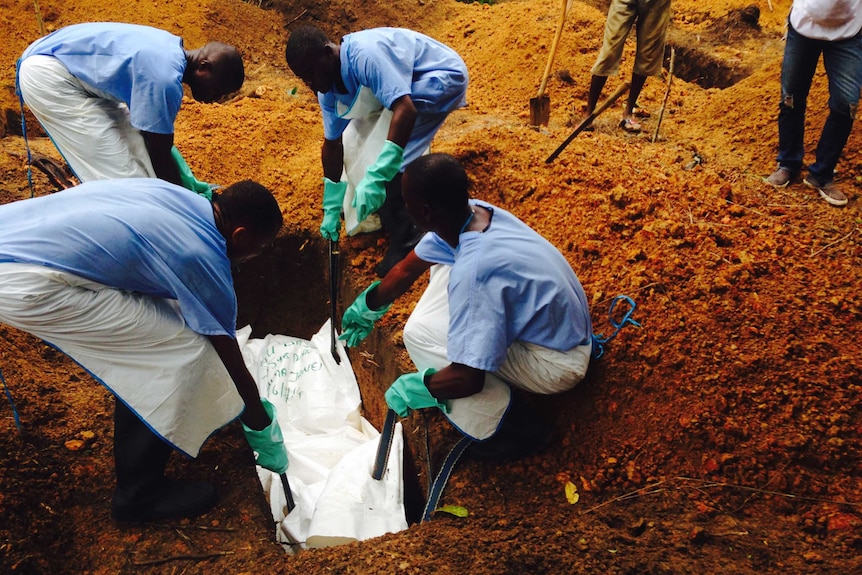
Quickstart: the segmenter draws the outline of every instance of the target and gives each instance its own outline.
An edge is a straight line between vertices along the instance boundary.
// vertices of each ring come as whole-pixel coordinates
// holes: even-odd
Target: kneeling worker
[[[369,334],[375,321],[430,267],[432,279],[404,328],[404,343],[418,371],[399,377],[386,392],[387,405],[403,417],[416,408],[439,407],[460,432],[479,441],[470,448],[477,458],[500,459],[524,456],[547,439],[547,430],[538,419],[525,417],[525,406],[512,398],[512,387],[535,394],[553,394],[571,389],[584,378],[591,358],[592,332],[586,294],[572,269],[560,251],[515,216],[491,204],[468,198],[468,177],[457,159],[445,154],[432,154],[415,159],[406,169],[403,180],[404,201],[412,221],[426,233],[414,250],[382,279],[361,293],[344,314],[342,339],[354,347]]]
[[[164,476],[172,448],[194,457],[211,433],[241,415],[244,430],[261,466],[281,473],[288,467],[287,456],[272,406],[261,399],[255,381],[247,370],[235,337],[237,306],[230,266],[256,255],[275,238],[283,223],[279,205],[267,188],[247,180],[213,194],[212,201],[161,179],[95,180],[51,195],[0,205],[0,322],[40,337],[75,360],[116,395],[114,449],[116,482],[111,514],[119,521],[150,521],[201,514],[215,504],[215,489],[206,482],[174,481]]]

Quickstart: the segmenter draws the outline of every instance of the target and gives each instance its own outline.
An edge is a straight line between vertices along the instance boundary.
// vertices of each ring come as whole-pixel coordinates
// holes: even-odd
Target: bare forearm
[[[379,309],[390,304],[406,292],[421,275],[430,268],[432,264],[421,259],[412,250],[405,258],[390,270],[378,286],[367,295],[366,302],[371,309]]]
[[[405,149],[412,133],[418,113],[409,95],[404,95],[393,103],[392,108],[393,115],[388,132],[387,139]]]
[[[146,132],[142,132],[147,149],[156,177],[181,186],[181,182],[179,169],[171,154],[171,149],[173,145],[173,134],[157,134]]]
[[[344,155],[342,142],[340,138],[337,140],[325,140],[321,150],[321,158],[324,172],[324,176],[334,182],[340,181],[343,170],[343,165]]]
[[[432,395],[438,399],[453,399],[471,396],[481,391],[484,385],[485,372],[462,364],[454,363],[424,379],[427,387]]]

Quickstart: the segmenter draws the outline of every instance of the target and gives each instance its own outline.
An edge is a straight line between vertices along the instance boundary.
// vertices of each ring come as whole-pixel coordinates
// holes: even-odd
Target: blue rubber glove
[[[270,424],[262,430],[252,430],[243,423],[242,427],[248,443],[256,453],[256,463],[264,468],[277,473],[282,473],[288,469],[288,458],[281,429],[275,416],[275,408],[266,398],[261,398],[261,402],[267,414],[271,420]]]
[[[382,206],[386,198],[385,184],[393,179],[399,172],[403,159],[404,149],[390,140],[386,140],[376,162],[368,168],[365,175],[356,188],[352,204],[357,210],[357,218],[359,222],[363,221]]]
[[[212,201],[212,186],[206,182],[202,182],[196,179],[182,156],[176,146],[171,147],[171,154],[178,168],[179,173],[182,186],[196,193],[205,197]]]
[[[378,286],[381,282],[379,280],[374,282],[359,295],[343,314],[342,321],[342,333],[339,337],[340,340],[345,340],[348,347],[355,347],[369,335],[373,328],[375,322],[383,316],[390,309],[391,303],[380,310],[372,310],[368,307],[366,299],[369,292]]]
[[[421,372],[411,373],[400,376],[389,388],[385,393],[386,404],[401,417],[405,417],[413,410],[431,407],[437,407],[445,413],[449,412],[448,405],[432,396],[424,382],[425,377],[437,372],[432,367]]]
[[[326,239],[332,241],[338,241],[339,237],[339,231],[341,224],[341,218],[342,206],[347,187],[347,181],[334,182],[328,178],[324,177],[323,208],[324,215],[320,229],[322,236]]]

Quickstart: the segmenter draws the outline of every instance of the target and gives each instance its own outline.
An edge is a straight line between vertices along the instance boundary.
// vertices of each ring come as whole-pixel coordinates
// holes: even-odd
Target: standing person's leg
[[[594,65],[591,70],[592,75],[585,116],[591,114],[595,109],[608,76],[617,75],[626,39],[634,23],[637,16],[636,0],[612,0],[609,8],[604,30],[603,43]]]
[[[670,20],[670,0],[640,0],[637,4],[636,37],[636,52],[627,104],[623,114],[622,126],[629,131],[639,130],[641,126],[633,117],[633,112],[637,104],[638,99],[648,77],[660,75],[663,63],[667,31]]]
[[[585,116],[588,116],[594,112],[603,89],[607,80],[607,76],[592,75],[591,80],[587,103],[585,110]]]
[[[647,78],[646,76],[633,73],[626,105],[620,125],[625,131],[632,132],[639,132],[643,126],[634,118],[633,113],[634,109],[637,105],[637,101]]]
[[[788,22],[788,30],[781,72],[781,100],[779,104],[778,125],[778,170],[766,179],[767,183],[779,188],[786,186],[801,170],[804,154],[804,127],[807,99],[811,84],[821,52],[821,42],[808,39],[796,32]]]
[[[829,114],[823,128],[815,153],[815,162],[808,166],[809,175],[806,179],[807,184],[817,189],[822,197],[832,205],[840,206],[847,203],[847,196],[833,184],[834,171],[851,132],[855,116],[857,112],[862,86],[862,32],[853,38],[823,44],[823,57],[829,85]]]

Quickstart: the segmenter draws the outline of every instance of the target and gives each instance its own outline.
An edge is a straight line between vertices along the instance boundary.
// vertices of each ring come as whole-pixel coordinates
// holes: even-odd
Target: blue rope
[[[638,327],[643,327],[631,317],[635,310],[636,304],[629,296],[623,295],[618,295],[611,302],[608,313],[609,321],[614,328],[614,332],[610,336],[605,338],[602,334],[592,334],[593,347],[592,352],[594,359],[599,359],[604,353],[604,344],[606,344],[616,337],[620,330],[628,324]],[[624,301],[630,305],[630,309],[625,314],[620,322],[616,322],[613,316],[614,309],[619,301]]]
[[[15,80],[16,94],[18,96],[21,114],[21,128],[27,154],[27,163],[28,167],[27,174],[28,183],[31,194],[31,199],[35,194],[35,189],[32,174],[32,156],[27,135],[26,123],[24,107],[23,95],[20,89],[19,80],[19,76],[21,61],[20,59],[16,61],[16,76]]]
[[[0,381],[2,381],[5,393],[10,403],[12,409],[14,421],[17,429],[20,431],[21,427],[19,415],[12,397],[2,373],[2,370],[0,370]]]

